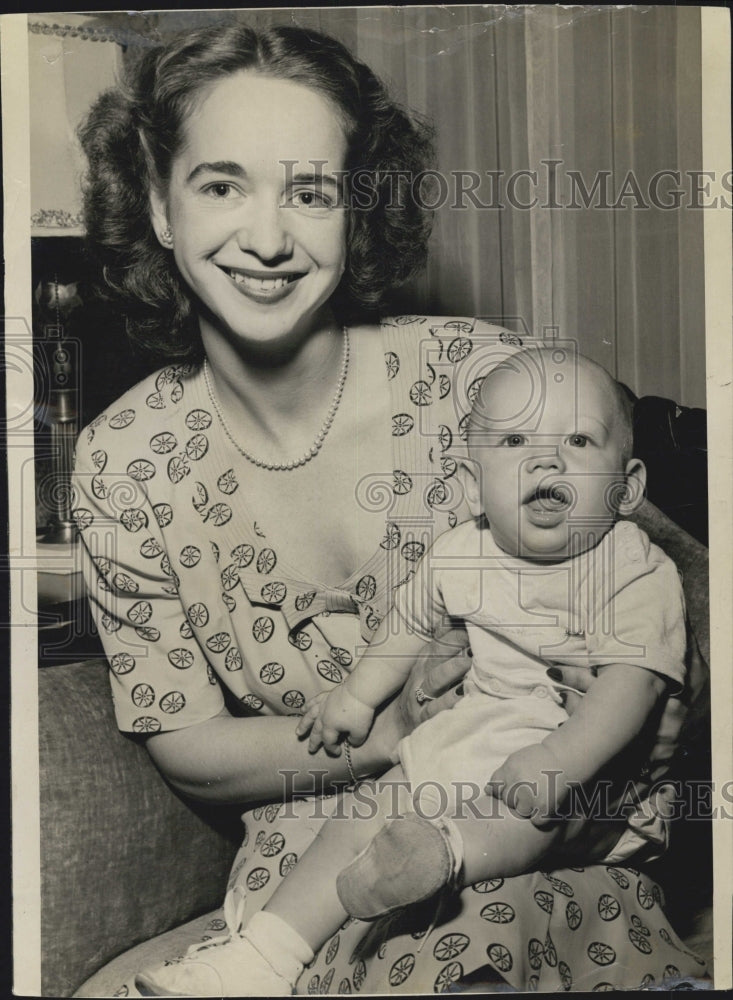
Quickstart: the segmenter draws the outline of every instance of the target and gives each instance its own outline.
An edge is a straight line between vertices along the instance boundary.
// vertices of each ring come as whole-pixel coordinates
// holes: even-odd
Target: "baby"
[[[197,946],[180,962],[138,975],[137,984],[143,995],[289,995],[303,967],[350,914],[364,920],[430,897],[441,889],[520,873],[536,865],[565,836],[565,825],[551,820],[573,787],[592,780],[636,739],[654,729],[663,700],[684,686],[685,625],[682,590],[675,566],[635,525],[617,517],[631,511],[644,494],[645,468],[632,454],[630,406],[618,384],[597,364],[553,347],[519,351],[487,373],[475,400],[468,428],[468,454],[459,471],[473,519],[439,537],[413,577],[397,590],[394,609],[345,683],[311,701],[297,729],[300,736],[310,732],[311,751],[322,745],[335,754],[366,739],[376,709],[402,687],[426,642],[441,635],[456,617],[465,621],[473,656],[464,696],[453,710],[437,713],[400,742],[394,758],[400,762],[375,785],[368,817],[349,820],[349,797],[265,906],[244,929],[232,927],[226,940]],[[617,864],[642,849],[665,846],[664,821],[648,813],[631,818],[604,861]],[[561,690],[547,678],[552,663],[569,663],[597,669],[598,676],[571,717],[564,710]],[[406,808],[396,817],[393,793],[400,782],[412,792]],[[491,816],[465,806],[494,802]],[[494,798],[477,798],[489,779]]]

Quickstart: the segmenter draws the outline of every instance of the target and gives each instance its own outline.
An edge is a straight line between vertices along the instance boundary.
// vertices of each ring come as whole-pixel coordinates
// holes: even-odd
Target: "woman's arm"
[[[296,719],[289,717],[234,717],[225,711],[211,719],[188,728],[157,734],[148,738],[147,748],[156,765],[177,790],[199,800],[225,803],[282,800],[292,795],[323,792],[334,782],[348,782],[350,777],[345,760],[328,755],[323,750],[310,754],[306,743],[295,737]],[[378,717],[368,740],[352,753],[353,765],[359,776],[380,772],[388,766],[391,740],[395,738],[396,729],[393,710],[387,715]]]
[[[345,758],[332,756],[321,750],[314,754],[309,753],[307,742],[296,738],[296,719],[289,717],[234,717],[225,711],[211,719],[189,728],[156,734],[148,738],[147,747],[155,763],[174,787],[183,793],[199,800],[233,803],[283,799],[295,793],[314,793],[334,782],[350,781],[350,776]],[[425,645],[400,694],[376,715],[368,740],[351,752],[353,767],[359,777],[380,773],[390,765],[392,752],[399,741],[421,722],[440,711],[451,709],[461,695],[457,688],[470,665],[465,632],[457,628],[441,639]],[[429,701],[418,700],[415,693],[419,687]],[[456,656],[456,647],[465,649]]]

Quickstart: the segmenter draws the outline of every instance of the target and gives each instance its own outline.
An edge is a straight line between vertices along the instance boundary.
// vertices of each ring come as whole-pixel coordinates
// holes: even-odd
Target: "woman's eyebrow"
[[[203,173],[218,173],[230,175],[241,179],[246,176],[246,172],[242,166],[234,161],[223,161],[205,162],[207,161],[197,164],[189,174],[186,179],[186,183],[190,183]]]
[[[338,174],[324,173],[321,171],[301,171],[288,177],[288,181],[292,183],[312,183],[317,182],[330,184],[335,187],[339,185],[339,178]]]

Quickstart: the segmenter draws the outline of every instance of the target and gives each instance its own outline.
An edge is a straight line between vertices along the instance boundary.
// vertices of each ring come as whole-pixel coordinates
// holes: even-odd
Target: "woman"
[[[340,679],[389,608],[391,588],[406,577],[432,537],[469,516],[454,486],[451,448],[460,445],[461,390],[477,341],[497,350],[501,333],[472,322],[420,318],[372,323],[387,292],[412,274],[424,259],[429,219],[397,179],[419,175],[429,161],[429,133],[393,104],[371,72],[332,39],[288,27],[257,34],[240,26],[200,30],[148,51],[123,90],[103,94],[82,132],[90,169],[86,198],[88,232],[110,294],[125,311],[131,334],[179,364],[171,364],[130,391],[82,434],[77,452],[77,519],[88,555],[87,580],[110,666],[119,726],[145,736],[151,757],[175,788],[202,801],[247,803],[246,836],[229,884],[246,888],[243,913],[226,912],[230,929],[260,907],[315,835],[327,809],[312,793],[385,770],[397,741],[427,715],[454,705],[467,661],[457,658],[416,672],[400,698],[380,713],[366,743],[344,756],[311,755],[296,738],[294,719],[307,698]],[[517,988],[631,986],[675,973],[700,975],[703,965],[681,948],[658,906],[658,889],[637,872],[594,868],[474,885],[425,936],[434,913],[409,911],[396,921],[345,925],[301,979],[301,990],[322,992],[442,989],[490,971]]]

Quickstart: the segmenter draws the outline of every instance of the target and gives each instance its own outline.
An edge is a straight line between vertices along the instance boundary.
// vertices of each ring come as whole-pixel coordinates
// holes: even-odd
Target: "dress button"
[[[533,692],[535,696],[540,697],[538,698],[543,698],[547,697],[548,692],[546,686],[542,685],[539,685],[535,687]]]
[[[488,679],[488,685],[491,691],[497,692],[501,690],[501,685],[498,679],[491,675]]]
[[[627,559],[631,562],[635,562],[639,561],[640,556],[636,546],[626,546],[624,552]]]

